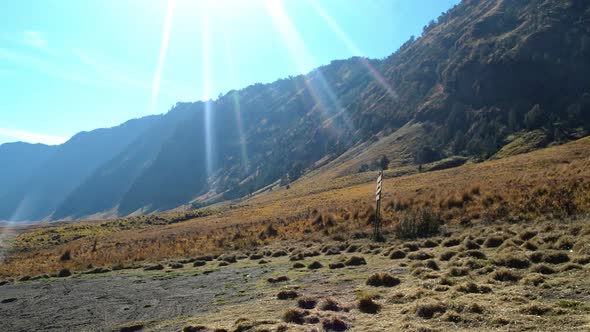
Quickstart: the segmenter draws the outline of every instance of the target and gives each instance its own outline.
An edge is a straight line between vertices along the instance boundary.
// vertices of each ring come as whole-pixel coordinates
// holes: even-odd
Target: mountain
[[[25,182],[39,166],[47,160],[53,153],[56,147],[42,144],[31,144],[18,142],[16,143],[8,143],[0,145],[0,165],[2,165],[2,170],[0,173],[0,197],[17,190],[19,185]]]
[[[136,138],[153,124],[157,117],[147,117],[136,120],[131,120],[119,126],[108,129],[101,129],[77,134],[64,144],[51,148],[51,153],[46,160],[37,164],[32,170],[30,175],[10,192],[0,199],[0,219],[9,220],[39,220],[50,217],[62,200],[100,165],[111,159]],[[3,169],[5,176],[13,176]],[[22,145],[30,149],[30,145]]]
[[[78,135],[62,145],[34,155],[28,169],[2,168],[2,179],[15,179],[21,186],[10,185],[0,203],[0,219],[23,220],[60,219],[137,214],[171,209],[184,205],[196,207],[224,200],[240,198],[273,184],[285,184],[307,173],[340,177],[379,167],[379,161],[386,155],[390,167],[427,163],[450,157],[461,156],[475,161],[506,156],[585,136],[590,129],[590,3],[583,0],[465,0],[428,24],[419,38],[413,37],[388,58],[377,60],[356,57],[332,62],[307,74],[231,91],[216,100],[178,104],[165,115],[134,120],[121,126]],[[30,151],[30,145],[18,145]]]

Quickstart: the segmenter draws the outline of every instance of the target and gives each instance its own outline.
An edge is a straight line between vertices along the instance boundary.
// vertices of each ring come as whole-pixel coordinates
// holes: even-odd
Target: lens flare
[[[204,118],[205,136],[205,148],[206,170],[208,181],[210,180],[213,172],[213,149],[214,151],[213,143],[213,113],[211,95],[211,79],[210,70],[211,66],[210,49],[210,31],[208,14],[206,11],[202,18],[202,50],[203,72],[203,100],[205,100]]]
[[[161,45],[160,50],[158,63],[152,87],[151,101],[150,104],[150,114],[154,114],[156,109],[157,100],[159,95],[160,85],[162,71],[165,61],[172,22],[176,5],[176,0],[169,0],[167,6],[163,32]]]
[[[267,0],[265,4],[268,12],[290,51],[290,53],[294,60],[300,72],[304,72],[316,65],[316,63],[311,55],[308,51],[303,41],[291,20],[282,5],[281,1]],[[333,91],[319,69],[313,74],[316,74],[319,85],[318,87],[315,82],[304,79],[304,82],[322,113],[325,123],[329,122],[337,116],[341,116],[346,127],[350,130],[352,129],[352,124]],[[330,114],[325,99],[328,99],[336,111]],[[330,127],[332,130],[337,128]]]
[[[245,136],[243,128],[243,124],[241,114],[239,95],[238,91],[233,91],[232,95],[234,106],[234,110],[240,143],[242,162],[246,175],[249,171],[249,162]],[[232,86],[237,86],[235,75],[231,46],[231,44],[227,35],[224,30],[223,38],[224,36],[225,55],[227,66],[229,70],[229,74]]]
[[[331,29],[352,53],[356,56],[360,57],[362,63],[369,71],[374,78],[386,91],[389,96],[393,99],[397,99],[398,95],[382,76],[363,55],[357,46],[350,39],[333,19],[333,18],[329,16],[316,0],[308,0],[308,1],[314,9],[324,20],[330,27]]]

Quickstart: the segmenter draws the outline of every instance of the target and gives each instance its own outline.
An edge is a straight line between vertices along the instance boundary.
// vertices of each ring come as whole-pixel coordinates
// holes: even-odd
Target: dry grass
[[[283,270],[273,275],[271,284],[262,279],[256,290],[262,299],[233,306],[222,305],[193,318],[180,318],[181,327],[165,321],[153,329],[179,329],[190,324],[237,330],[240,325],[256,329],[300,331],[328,329],[379,330],[384,322],[404,330],[584,330],[590,310],[590,288],[586,282],[590,266],[590,225],[586,216],[590,211],[590,140],[586,139],[563,146],[480,164],[469,164],[453,169],[386,179],[384,184],[386,201],[383,217],[387,243],[377,244],[370,242],[371,228],[366,221],[371,212],[373,182],[350,185],[352,178],[326,178],[326,173],[312,175],[294,184],[289,191],[275,190],[234,205],[222,205],[184,220],[172,214],[19,229],[5,262],[0,265],[0,277],[9,278],[30,277],[41,274],[58,274],[62,269],[75,274],[90,267],[155,268],[167,271],[177,262],[182,265],[178,270],[191,272],[222,263],[230,265],[219,269],[256,266],[262,258],[269,266],[280,266]],[[427,209],[443,222],[437,234],[410,242],[395,237],[396,227],[408,212]],[[338,263],[343,264],[337,269],[323,268]],[[235,320],[246,315],[249,322]],[[287,282],[290,290],[279,290]]]
[[[230,250],[248,250],[286,239],[323,238],[337,235],[343,238],[362,238],[370,235],[370,226],[363,222],[371,212],[372,179],[368,184],[349,185],[358,181],[351,176],[335,180],[327,171],[322,173],[314,173],[293,184],[290,190],[276,190],[261,194],[236,205],[223,204],[215,208],[186,213],[177,213],[95,222],[86,222],[16,229],[19,234],[11,243],[7,258],[0,267],[2,277],[55,273],[64,267],[78,272],[89,265],[109,267],[115,265],[132,266],[144,261],[158,261],[178,257],[192,257],[202,254],[215,254]],[[503,220],[513,222],[533,220],[540,217],[559,218],[590,212],[590,139],[584,139],[564,145],[481,164],[468,164],[458,168],[386,179],[383,188],[395,188],[395,192],[385,189],[384,229],[387,233],[393,231],[408,212],[426,209],[447,225],[475,222],[493,223]],[[522,230],[520,240],[551,242],[556,249],[575,247],[572,236],[553,242]],[[500,234],[486,239],[484,246],[500,246],[504,240]],[[460,199],[463,204],[447,204],[454,197]],[[69,259],[61,260],[65,252],[69,252]],[[322,224],[315,223],[319,215]]]

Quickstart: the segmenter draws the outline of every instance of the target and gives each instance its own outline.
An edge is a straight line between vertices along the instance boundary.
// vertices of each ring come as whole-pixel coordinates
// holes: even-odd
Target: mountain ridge
[[[383,155],[389,159],[391,167],[426,163],[452,156],[465,156],[477,161],[492,158],[515,134],[539,131],[546,137],[538,147],[559,143],[587,135],[590,128],[590,30],[590,3],[576,0],[562,1],[465,0],[425,27],[422,37],[412,38],[389,57],[378,61],[356,57],[345,60],[335,60],[308,73],[266,84],[255,84],[240,90],[233,90],[213,101],[176,104],[168,114],[152,118],[154,123],[134,131],[109,152],[93,159],[95,164],[78,162],[84,169],[64,186],[58,182],[47,182],[38,195],[52,193],[53,199],[20,216],[18,210],[27,193],[6,193],[0,204],[0,219],[77,219],[107,211],[113,216],[147,213],[168,210],[184,205],[196,207],[247,196],[274,183],[286,184],[315,169],[340,169],[338,176],[351,175],[363,170],[374,169]],[[42,171],[32,183],[43,183],[45,176]],[[205,117],[210,107],[211,118]]]

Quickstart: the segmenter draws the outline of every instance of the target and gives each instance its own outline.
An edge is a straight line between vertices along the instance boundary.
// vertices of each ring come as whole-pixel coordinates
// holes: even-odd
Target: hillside
[[[391,168],[409,167],[455,156],[478,161],[529,151],[556,143],[562,143],[585,136],[590,128],[590,3],[582,0],[549,0],[527,1],[497,0],[465,0],[425,27],[422,37],[411,39],[388,58],[380,60],[357,58],[334,61],[307,74],[229,92],[216,100],[207,102],[179,103],[165,115],[135,121],[133,129],[128,125],[77,136],[53,150],[51,157],[32,170],[4,169],[2,177],[20,179],[21,184],[6,192],[0,202],[0,220],[77,219],[88,217],[112,217],[202,206],[245,197],[270,185],[297,181],[302,174],[340,181],[343,176],[355,183],[358,170],[374,170],[383,154],[389,158]],[[211,112],[211,128],[206,126],[208,108]]]
[[[287,189],[265,192],[234,205],[224,205],[192,211],[114,219],[29,226],[12,229],[16,236],[0,252],[7,255],[0,265],[1,315],[9,318],[0,322],[6,330],[85,328],[111,330],[216,331],[240,331],[256,329],[303,331],[311,329],[342,330],[466,331],[495,329],[514,331],[586,331],[590,309],[590,289],[586,280],[590,266],[590,138],[584,138],[570,143],[491,161],[463,165],[456,168],[398,176],[399,169],[388,170],[384,184],[383,218],[386,241],[377,243],[370,240],[375,172],[366,172],[366,181],[352,186],[346,177],[335,183],[327,178],[305,176]],[[415,221],[434,226],[431,232],[416,237],[401,231],[403,224]],[[107,315],[109,319],[96,319],[96,313]]]

